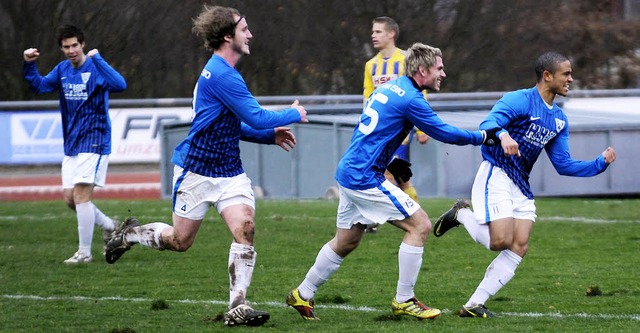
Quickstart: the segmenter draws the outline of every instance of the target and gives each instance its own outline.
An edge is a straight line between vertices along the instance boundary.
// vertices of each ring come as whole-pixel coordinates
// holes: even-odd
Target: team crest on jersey
[[[91,73],[89,72],[84,72],[86,73],[81,73],[81,77],[84,84],[85,82],[85,85],[88,81],[91,75]]]
[[[556,131],[559,132],[565,127],[565,121],[563,120],[555,118],[556,126]]]

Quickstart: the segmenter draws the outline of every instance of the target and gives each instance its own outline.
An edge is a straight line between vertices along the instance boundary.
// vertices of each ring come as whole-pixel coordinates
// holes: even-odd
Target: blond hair
[[[411,77],[418,72],[419,67],[421,66],[426,69],[436,64],[436,57],[442,57],[442,53],[440,49],[427,45],[420,43],[415,43],[406,51],[405,66],[405,75]]]

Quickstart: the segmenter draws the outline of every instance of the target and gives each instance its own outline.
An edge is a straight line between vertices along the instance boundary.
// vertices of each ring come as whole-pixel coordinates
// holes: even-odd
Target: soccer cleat
[[[225,313],[224,318],[224,324],[228,326],[236,326],[241,325],[254,326],[258,326],[262,325],[267,322],[270,317],[269,313],[263,311],[255,310],[249,306],[245,304],[241,304]]]
[[[394,299],[391,306],[393,314],[396,315],[407,315],[415,317],[419,319],[432,319],[438,317],[441,313],[440,309],[431,308],[425,305],[414,297],[403,303],[399,303]]]
[[[68,264],[77,264],[88,263],[92,261],[92,256],[90,255],[88,256],[83,254],[78,251],[71,257],[63,261],[63,263]]]
[[[287,297],[287,304],[297,310],[304,320],[319,320],[319,318],[315,316],[314,309],[314,303],[313,299],[306,301],[300,297],[298,289],[296,288],[291,291]]]
[[[434,225],[433,232],[436,237],[440,237],[445,233],[452,228],[460,225],[461,223],[457,220],[457,216],[460,209],[469,207],[468,201],[464,200],[458,200],[450,209],[439,217]]]
[[[106,255],[107,244],[111,238],[112,233],[113,235],[114,230],[107,230],[103,229],[102,231],[103,237],[103,256]]]
[[[105,246],[105,258],[107,263],[112,264],[116,261],[127,251],[134,245],[129,243],[125,239],[125,235],[128,230],[133,227],[140,226],[139,221],[135,218],[131,217],[126,219],[123,223],[114,230]]]
[[[463,307],[459,312],[459,316],[462,317],[471,317],[486,318],[495,317],[495,314],[493,313],[489,310],[482,304],[478,305],[477,305],[470,307],[463,306]]]

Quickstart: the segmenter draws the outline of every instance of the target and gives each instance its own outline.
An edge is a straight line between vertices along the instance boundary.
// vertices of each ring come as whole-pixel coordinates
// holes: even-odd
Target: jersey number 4
[[[375,101],[385,104],[388,102],[389,97],[383,94],[378,93],[374,93],[369,99],[366,107],[360,120],[360,123],[358,127],[359,131],[366,135],[370,134],[374,130],[378,123],[379,117],[378,112],[372,107]],[[365,116],[369,116],[370,120],[368,125],[364,125]]]

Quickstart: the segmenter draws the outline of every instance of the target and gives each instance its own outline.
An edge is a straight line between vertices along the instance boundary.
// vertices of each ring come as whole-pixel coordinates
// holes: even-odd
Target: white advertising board
[[[64,154],[63,145],[62,126],[59,111],[17,111],[0,113],[0,140],[3,144],[0,148],[0,164],[37,164],[60,163]],[[180,120],[189,122],[192,118],[192,109],[188,107],[170,107],[166,108],[110,108],[110,114],[112,125],[112,153],[110,157],[110,163],[127,163],[160,162],[160,146],[159,131],[161,122]]]

